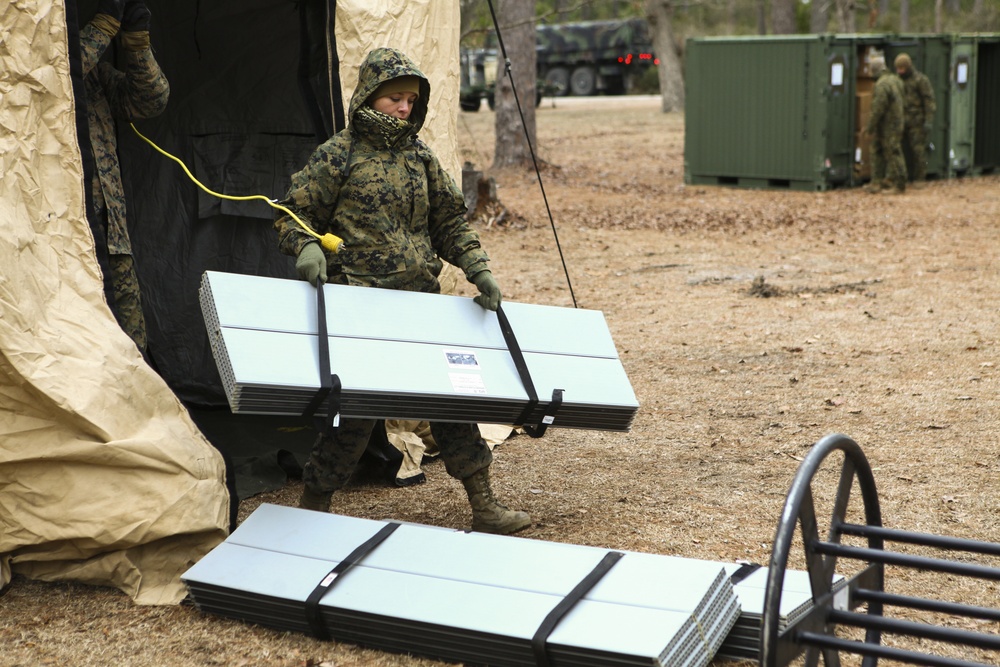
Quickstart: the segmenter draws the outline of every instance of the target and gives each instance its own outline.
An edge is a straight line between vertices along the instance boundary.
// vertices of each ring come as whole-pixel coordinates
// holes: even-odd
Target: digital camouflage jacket
[[[894,137],[901,138],[903,129],[903,84],[899,77],[885,69],[877,79],[873,89],[870,115],[865,129],[869,134],[878,135],[884,140]]]
[[[910,127],[922,128],[926,125],[932,124],[936,109],[935,99],[932,86],[927,76],[913,68],[908,75],[902,78],[904,86],[904,110],[905,124]]]
[[[486,269],[488,258],[474,229],[466,222],[463,194],[426,144],[416,137],[426,117],[430,86],[426,78],[409,58],[395,49],[379,48],[369,53],[360,68],[359,81],[349,105],[348,126],[318,147],[302,170],[292,176],[291,186],[283,203],[319,234],[332,233],[343,239],[344,245],[336,255],[326,251],[329,282],[425,292],[440,292],[438,279],[445,260],[463,270],[468,278]],[[396,133],[384,133],[364,110],[371,95],[383,82],[402,76],[415,76],[420,78],[420,93],[408,121]],[[317,241],[286,214],[275,219],[281,252],[296,257],[304,245]]]
[[[90,138],[96,165],[96,173],[91,185],[98,216],[106,225],[108,253],[131,255],[131,247],[127,229],[125,197],[118,158],[115,122],[116,118],[128,121],[158,116],[165,109],[169,96],[169,84],[149,48],[138,52],[125,49],[125,72],[100,60],[113,39],[92,24],[88,24],[80,30],[81,51]]]

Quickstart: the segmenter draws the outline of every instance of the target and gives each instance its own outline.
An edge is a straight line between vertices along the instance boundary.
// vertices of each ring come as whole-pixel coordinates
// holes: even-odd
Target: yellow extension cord
[[[323,247],[335,253],[339,251],[343,244],[343,240],[339,237],[330,233],[320,235],[305,223],[294,213],[286,207],[262,195],[234,196],[214,192],[197,180],[182,161],[159,147],[155,143],[138,131],[134,124],[130,123],[132,128],[138,136],[160,153],[178,163],[190,179],[208,194],[219,198],[236,201],[263,200],[274,208],[282,211],[294,219],[305,231],[319,240]]]

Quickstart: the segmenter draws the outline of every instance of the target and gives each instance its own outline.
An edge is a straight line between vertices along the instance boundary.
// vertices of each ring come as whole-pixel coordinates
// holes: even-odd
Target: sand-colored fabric
[[[419,136],[436,154],[446,171],[461,185],[461,168],[457,147],[457,129],[459,106],[460,7],[458,2],[441,2],[437,0],[341,0],[336,3],[336,25],[344,108],[348,108],[358,77],[358,69],[365,55],[375,47],[390,47],[398,49],[409,56],[430,81],[430,95],[427,118]]]
[[[85,212],[83,161],[77,141],[64,4],[58,0],[50,3],[0,3],[0,161],[4,175],[0,183],[0,401],[0,588],[16,574],[47,580],[73,580],[120,588],[142,604],[179,603],[185,592],[178,576],[225,537],[229,519],[223,460],[199,432],[182,405],[121,330],[104,299],[102,278]],[[337,3],[338,46],[344,95],[354,90],[358,66],[369,49],[395,45],[414,59],[431,81],[430,113],[421,136],[439,156],[448,173],[461,182],[457,149],[459,4],[416,0],[348,0]]]
[[[179,603],[185,592],[179,574],[226,537],[228,502],[222,458],[200,433],[174,394],[145,362],[128,336],[121,330],[104,299],[102,278],[85,212],[83,165],[77,140],[64,6],[58,3],[4,3],[0,8],[4,37],[0,42],[0,206],[0,385],[0,586],[6,585],[14,573],[46,580],[73,580],[118,587],[143,604]]]
[[[425,421],[386,420],[385,424],[388,442],[401,452],[403,458],[396,476],[397,480],[404,481],[419,475],[422,471],[421,466],[425,458],[437,456],[438,452],[436,443],[431,433],[429,423]],[[491,449],[502,443],[516,431],[512,426],[493,424],[479,424],[480,431],[484,440]]]

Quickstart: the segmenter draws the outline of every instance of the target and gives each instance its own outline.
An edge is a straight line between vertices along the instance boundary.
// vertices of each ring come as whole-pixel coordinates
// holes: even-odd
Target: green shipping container
[[[803,190],[823,190],[851,185],[855,152],[854,81],[855,56],[852,42],[828,34],[772,37],[715,37],[687,39],[685,55],[686,104],[685,109],[685,179],[686,183]]]
[[[947,121],[947,168],[949,176],[977,175],[996,171],[1000,166],[1000,81],[1000,35],[992,34],[957,35],[950,38],[949,49],[948,94],[944,105]]]
[[[907,52],[917,69],[928,75],[935,92],[937,110],[929,139],[928,178],[987,173],[1000,167],[1000,72],[1000,35],[872,35],[819,35],[691,38],[686,43],[685,176],[686,183],[779,189],[820,190],[861,185],[869,180],[868,140],[862,134],[872,86],[867,60],[878,51],[891,69],[896,55]],[[905,150],[912,174],[912,154]]]

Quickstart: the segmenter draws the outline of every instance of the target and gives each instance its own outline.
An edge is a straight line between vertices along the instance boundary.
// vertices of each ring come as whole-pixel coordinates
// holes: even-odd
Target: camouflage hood
[[[360,67],[358,83],[351,100],[349,111],[349,119],[352,124],[356,113],[382,83],[403,76],[417,76],[420,80],[420,95],[413,107],[409,120],[414,126],[414,134],[420,130],[426,118],[430,88],[428,80],[410,59],[400,51],[390,48],[376,48],[368,54]]]

